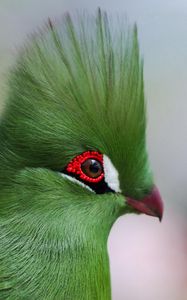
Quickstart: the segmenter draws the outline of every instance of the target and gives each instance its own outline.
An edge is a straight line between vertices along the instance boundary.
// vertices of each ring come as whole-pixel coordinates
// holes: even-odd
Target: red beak
[[[141,213],[145,213],[145,214],[158,217],[160,221],[162,220],[163,210],[163,203],[159,192],[156,186],[155,185],[151,193],[144,198],[140,200],[136,200],[131,198],[127,198],[127,203],[136,210],[140,212]]]

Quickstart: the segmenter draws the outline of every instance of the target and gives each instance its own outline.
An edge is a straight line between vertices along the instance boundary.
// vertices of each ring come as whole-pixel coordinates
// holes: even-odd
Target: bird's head
[[[105,227],[105,223],[112,224],[118,216],[130,212],[143,212],[150,215],[162,217],[162,203],[159,193],[154,184],[152,174],[150,170],[146,147],[146,123],[144,93],[142,60],[139,55],[136,26],[125,30],[118,24],[112,24],[105,14],[99,11],[96,17],[84,17],[72,18],[67,14],[60,24],[54,26],[50,20],[47,29],[36,35],[23,50],[13,71],[10,81],[9,101],[3,115],[1,123],[1,176],[2,193],[9,198],[0,205],[10,214],[15,212],[24,215],[30,214],[31,218],[39,216],[40,222],[57,222],[64,222],[65,217],[71,222],[71,226],[78,226],[77,219],[81,220],[85,231],[88,224],[88,218],[92,228],[98,224]]]

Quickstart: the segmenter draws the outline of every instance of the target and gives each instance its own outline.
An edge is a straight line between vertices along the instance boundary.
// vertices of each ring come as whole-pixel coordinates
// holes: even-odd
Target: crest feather
[[[16,159],[21,165],[47,167],[55,169],[62,167],[74,156],[88,149],[97,149],[109,156],[126,184],[133,190],[132,182],[138,181],[143,186],[148,169],[147,156],[145,145],[145,129],[146,125],[143,78],[143,67],[142,60],[139,55],[139,50],[136,25],[133,27],[120,25],[118,20],[109,18],[106,13],[99,9],[96,16],[81,15],[71,16],[67,13],[59,24],[53,24],[50,19],[46,30],[39,33],[26,45],[19,58],[10,80],[9,104],[8,104],[1,121],[1,152],[10,164]],[[11,133],[14,127],[14,134]]]

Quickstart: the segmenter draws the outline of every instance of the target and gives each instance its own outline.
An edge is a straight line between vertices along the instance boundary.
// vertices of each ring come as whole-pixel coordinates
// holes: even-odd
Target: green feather
[[[50,20],[46,27],[32,38],[21,51],[17,64],[12,70],[9,82],[9,90],[6,107],[2,116],[0,126],[0,245],[0,299],[24,299],[107,300],[111,298],[109,269],[107,249],[107,239],[112,225],[119,216],[130,211],[122,195],[112,193],[97,195],[60,176],[59,171],[63,169],[69,161],[77,155],[87,150],[97,150],[109,157],[119,173],[120,185],[124,195],[139,198],[143,196],[151,189],[153,184],[148,162],[145,137],[146,123],[143,78],[143,67],[139,52],[136,27],[124,27],[115,20],[108,18],[107,14],[98,10],[96,16],[79,15],[75,16],[65,15],[60,23],[55,26]]]

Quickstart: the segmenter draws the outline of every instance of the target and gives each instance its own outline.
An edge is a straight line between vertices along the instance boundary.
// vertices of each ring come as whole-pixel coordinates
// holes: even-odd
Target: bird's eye
[[[117,170],[113,167],[112,163],[108,157],[96,151],[87,151],[73,158],[61,172],[68,178],[73,177],[76,182],[86,187],[87,187],[93,191],[98,194],[102,194],[110,192],[114,193],[115,192],[119,192],[120,190],[118,182]],[[111,176],[110,174],[111,171]]]
[[[103,170],[102,164],[98,160],[92,159],[88,159],[82,163],[81,168],[84,173],[91,178],[97,178],[102,174]]]
[[[66,167],[63,172],[68,174],[76,178],[85,182],[93,183],[97,183],[101,181],[104,177],[103,162],[103,156],[101,153],[94,151],[87,151],[75,157]]]

